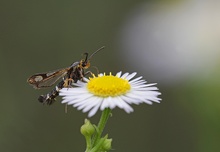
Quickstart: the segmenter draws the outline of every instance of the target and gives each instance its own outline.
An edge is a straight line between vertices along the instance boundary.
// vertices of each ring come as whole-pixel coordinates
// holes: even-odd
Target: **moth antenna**
[[[88,59],[88,53],[84,53],[85,57],[86,55],[85,60],[87,63]]]
[[[92,60],[91,59],[94,55],[106,47],[104,46],[103,46],[97,50],[92,54],[89,56],[88,60]]]

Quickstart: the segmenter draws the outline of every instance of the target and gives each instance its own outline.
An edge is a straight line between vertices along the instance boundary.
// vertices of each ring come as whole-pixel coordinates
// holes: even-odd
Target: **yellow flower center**
[[[127,80],[114,76],[111,75],[111,72],[110,75],[99,76],[97,77],[93,75],[93,78],[90,78],[90,80],[87,84],[87,88],[89,91],[90,92],[97,96],[107,97],[108,96],[116,96],[124,94],[128,91],[129,91],[131,87]]]

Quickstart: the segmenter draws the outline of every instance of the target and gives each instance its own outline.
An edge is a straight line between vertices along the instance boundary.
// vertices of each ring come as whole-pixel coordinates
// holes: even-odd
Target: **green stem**
[[[85,152],[89,152],[89,151],[91,148],[91,137],[85,136],[86,140],[86,144],[87,146],[86,145],[87,148]]]
[[[101,147],[105,140],[104,138],[101,138],[97,144],[95,145],[96,146],[92,148],[90,152],[96,152],[100,150],[100,146]]]
[[[106,124],[111,112],[111,109],[109,108],[107,108],[103,110],[99,123],[98,122],[97,132],[94,136],[92,142],[92,147],[96,146],[97,142],[99,142],[100,138]]]

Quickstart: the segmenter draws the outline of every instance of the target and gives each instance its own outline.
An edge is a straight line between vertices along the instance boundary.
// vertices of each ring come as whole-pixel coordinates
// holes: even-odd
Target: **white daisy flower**
[[[59,95],[64,97],[62,103],[65,103],[69,105],[73,105],[73,107],[77,107],[78,110],[82,110],[84,112],[89,112],[88,117],[93,117],[99,108],[102,112],[106,108],[114,109],[116,107],[123,109],[128,113],[133,112],[133,108],[129,105],[133,104],[146,103],[151,105],[153,102],[160,103],[161,99],[157,97],[162,93],[157,91],[159,88],[155,87],[156,83],[147,84],[147,82],[141,78],[142,76],[132,79],[137,73],[135,72],[131,74],[127,73],[122,75],[122,72],[118,72],[114,77],[111,73],[108,75],[104,74],[100,74],[97,76],[93,75],[93,77],[88,79],[84,77],[84,82],[80,81],[73,83],[74,88],[65,88],[61,89]]]

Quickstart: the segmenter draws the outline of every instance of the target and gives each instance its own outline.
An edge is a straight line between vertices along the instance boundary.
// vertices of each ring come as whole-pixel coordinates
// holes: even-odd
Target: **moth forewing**
[[[43,73],[39,73],[31,76],[32,77],[28,78],[27,82],[31,85],[36,89],[38,89],[52,86],[55,83],[61,78],[64,77],[69,69],[70,68],[63,68],[65,69],[61,69],[48,72]]]

